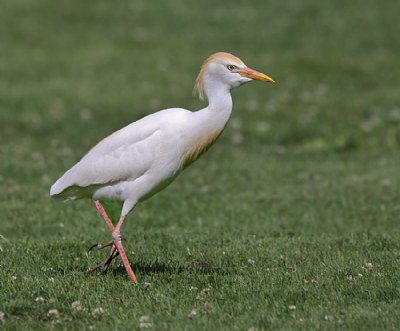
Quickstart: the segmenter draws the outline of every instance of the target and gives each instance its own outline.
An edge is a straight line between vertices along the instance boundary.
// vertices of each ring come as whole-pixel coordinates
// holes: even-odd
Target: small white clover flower
[[[252,265],[253,265],[257,262],[253,259],[251,257],[249,260],[248,258],[248,263]]]
[[[192,309],[188,316],[189,319],[192,319],[197,316],[197,311],[196,309]]]
[[[209,294],[211,290],[211,289],[207,287],[208,288],[204,288],[201,292],[205,294]]]
[[[50,309],[48,312],[48,316],[52,318],[57,318],[59,315],[59,313],[57,309]]]
[[[72,302],[71,306],[73,310],[77,311],[81,311],[82,310],[82,306],[80,301],[79,300],[75,300],[77,301]]]
[[[207,312],[211,312],[213,308],[213,307],[209,302],[205,302],[203,306],[203,307]]]
[[[371,268],[372,270],[374,266],[373,265],[371,262],[367,262],[365,265],[367,269],[371,270]]]
[[[93,317],[95,317],[105,314],[105,310],[101,307],[96,307],[98,308],[93,309],[92,314]]]
[[[143,329],[147,329],[152,327],[153,326],[151,322],[150,324],[150,320],[149,316],[145,315],[144,315],[140,317],[139,322],[139,327]]]

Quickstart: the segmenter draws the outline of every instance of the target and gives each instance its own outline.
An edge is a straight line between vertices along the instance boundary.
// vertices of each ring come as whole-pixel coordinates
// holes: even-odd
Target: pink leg
[[[131,267],[128,259],[124,249],[121,242],[120,230],[123,224],[125,217],[121,217],[119,221],[112,234],[112,236],[113,242],[119,253],[121,257],[122,261],[130,279],[138,286],[138,282],[134,273]]]
[[[120,254],[122,261],[130,279],[138,286],[138,282],[134,273],[131,267],[125,251],[122,245],[120,233],[120,230],[124,221],[125,217],[121,217],[116,227],[112,223],[100,201],[96,200],[92,200],[95,206],[105,221],[109,228],[112,233],[112,238],[113,246],[109,255],[103,263],[99,265],[89,269],[90,272],[100,267],[106,270],[108,267],[111,261],[117,254],[115,250]]]
[[[100,269],[105,272],[108,268],[113,259],[118,255],[118,251],[116,247],[111,240],[111,242],[110,242],[102,243],[98,243],[94,245],[89,248],[89,251],[93,249],[94,248],[101,249],[108,246],[112,246],[111,250],[109,254],[106,259],[102,263],[88,269],[88,272],[92,273],[95,270]],[[99,200],[93,200],[93,203],[105,221],[109,228],[112,233],[114,230],[114,226],[111,220],[108,216],[104,208],[100,202]]]
[[[104,208],[100,202],[99,200],[93,200],[93,202],[95,206],[100,213],[103,218],[107,224],[111,232],[115,231],[114,230],[114,226],[112,223],[112,222],[108,216]]]

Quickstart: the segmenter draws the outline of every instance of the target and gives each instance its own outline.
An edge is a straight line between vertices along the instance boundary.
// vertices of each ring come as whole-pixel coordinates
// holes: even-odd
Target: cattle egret
[[[92,247],[101,248],[112,245],[111,251],[104,262],[89,269],[89,272],[98,269],[106,271],[113,258],[119,254],[130,279],[137,284],[137,279],[131,267],[121,241],[120,231],[126,217],[138,203],[149,198],[166,187],[187,167],[201,156],[219,137],[231,115],[232,107],[231,89],[253,80],[274,83],[273,79],[248,67],[238,58],[228,53],[218,52],[206,59],[196,80],[195,89],[202,100],[208,101],[208,107],[193,112],[180,108],[169,108],[149,115],[115,132],[101,141],[59,179],[52,186],[50,192],[51,197],[61,200],[71,200],[90,197],[112,233],[112,242],[97,244]],[[115,227],[100,202],[103,199],[114,199],[122,202],[122,211],[118,222]]]

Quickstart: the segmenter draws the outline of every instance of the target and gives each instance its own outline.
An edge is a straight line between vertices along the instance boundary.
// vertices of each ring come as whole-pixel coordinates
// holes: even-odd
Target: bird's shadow
[[[230,274],[231,270],[224,268],[213,266],[209,261],[205,260],[193,260],[186,264],[174,262],[164,262],[156,261],[148,263],[135,263],[131,265],[131,266],[135,273],[147,275],[156,274],[167,274],[171,275],[188,274],[215,275],[221,275]],[[123,265],[118,265],[110,268],[107,272],[117,276],[118,275],[126,275],[126,271]]]
[[[159,274],[174,275],[186,274],[217,275],[225,275],[230,274],[233,272],[229,268],[225,268],[213,266],[211,262],[206,260],[195,259],[184,263],[173,261],[164,262],[156,261],[148,263],[142,262],[131,264],[131,266],[135,273],[143,275]],[[61,267],[53,267],[49,270],[52,275],[64,276],[68,274],[72,274],[77,272],[82,273],[87,273],[88,269],[82,266],[77,269],[71,266],[65,268]],[[123,265],[117,263],[110,266],[108,270],[105,272],[99,270],[92,273],[94,274],[111,274],[115,276],[125,276],[127,273]]]

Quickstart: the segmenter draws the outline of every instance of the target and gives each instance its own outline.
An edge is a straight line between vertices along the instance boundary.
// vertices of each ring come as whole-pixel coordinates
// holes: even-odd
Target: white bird
[[[138,203],[149,198],[166,187],[188,166],[202,155],[217,139],[224,129],[231,115],[232,107],[231,89],[253,80],[275,82],[270,77],[247,67],[240,59],[228,53],[219,52],[208,57],[202,66],[195,85],[200,99],[208,101],[208,106],[200,110],[192,112],[181,108],[169,108],[149,115],[115,132],[98,143],[76,164],[54,183],[50,191],[51,197],[62,200],[90,198],[104,219],[112,233],[112,242],[94,245],[100,248],[112,245],[112,250],[104,262],[89,269],[90,272],[96,269],[106,270],[113,258],[119,254],[130,279],[137,284],[137,279],[131,267],[121,242],[120,231],[126,217]],[[123,203],[122,211],[118,222],[115,227],[107,215],[99,200],[103,199],[116,199]]]

